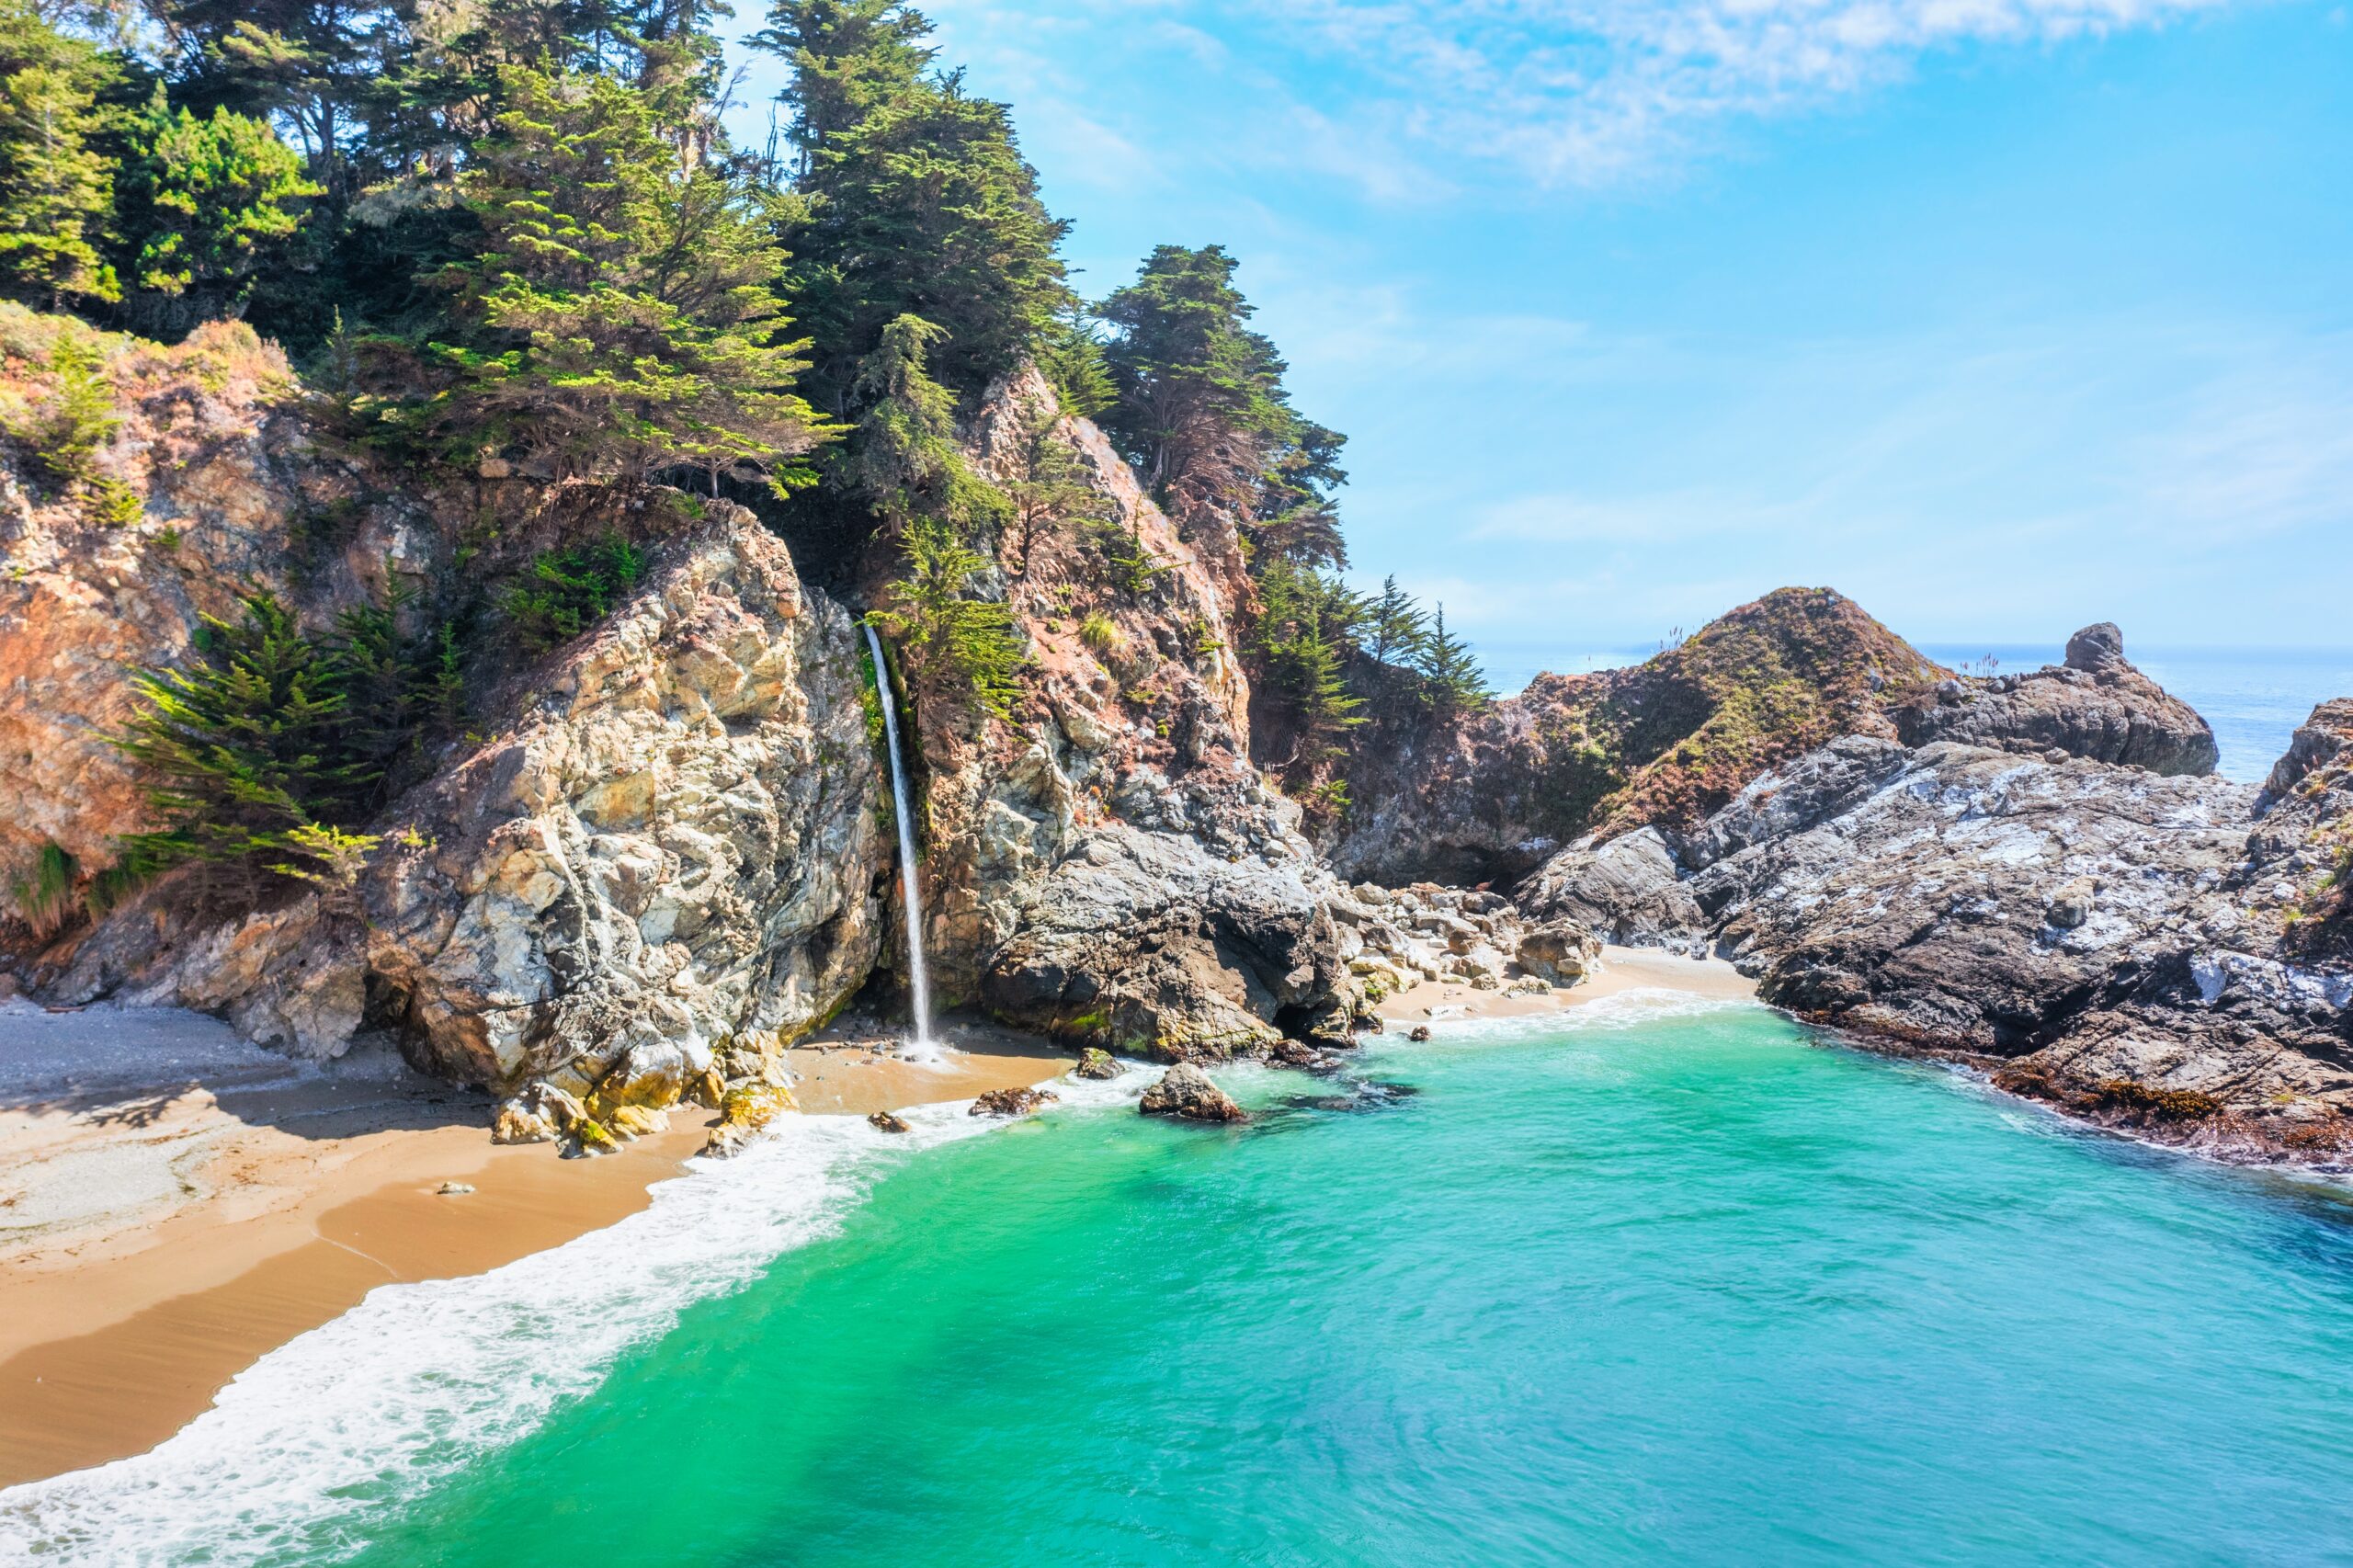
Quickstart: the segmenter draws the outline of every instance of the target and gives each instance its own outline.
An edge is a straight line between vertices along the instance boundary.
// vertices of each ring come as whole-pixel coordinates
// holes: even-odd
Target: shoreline
[[[648,1206],[655,1185],[688,1174],[716,1114],[689,1105],[673,1108],[670,1128],[600,1158],[563,1161],[552,1144],[491,1144],[489,1097],[424,1079],[381,1057],[314,1068],[238,1043],[217,1021],[176,1011],[98,1009],[60,1018],[17,1005],[0,1012],[0,1489],[146,1452],[209,1409],[222,1388],[267,1353],[347,1312],[378,1285],[480,1274],[609,1226]],[[880,1039],[830,1033],[786,1051],[804,1112],[859,1115],[1040,1082],[1067,1071],[1070,1057],[999,1030],[953,1030],[951,1057],[936,1067],[880,1055]]]
[[[492,1145],[489,1097],[416,1076],[386,1052],[320,1069],[242,1045],[216,1020],[167,1010],[96,1009],[61,1018],[17,1004],[0,1012],[0,1489],[130,1457],[164,1441],[210,1408],[220,1390],[265,1354],[346,1312],[378,1285],[483,1273],[610,1225],[647,1207],[654,1186],[688,1174],[716,1114],[686,1105],[673,1108],[670,1128],[596,1160],[561,1161],[553,1145]],[[1040,1083],[1067,1072],[1072,1058],[1043,1042],[982,1024],[948,1029],[949,1059],[926,1065],[890,1053],[892,1036],[848,1022],[783,1051],[803,1113],[862,1115]],[[1378,1011],[1392,1026],[1555,1014],[1643,987],[1745,1000],[1755,988],[1722,961],[1611,947],[1585,983],[1540,996],[1509,996],[1453,983],[1426,983],[1386,1000]],[[79,1208],[58,1196],[66,1184],[92,1188]],[[71,1046],[63,1061],[42,1053],[56,1039]]]
[[[1478,1019],[1540,1017],[1571,1010],[1632,991],[1649,988],[1671,990],[1715,1000],[1756,1001],[1756,983],[1722,959],[1711,957],[1695,959],[1655,949],[1606,945],[1596,971],[1575,986],[1535,995],[1509,995],[1501,991],[1482,991],[1462,981],[1423,982],[1384,999],[1376,1010],[1388,1025],[1407,1027]]]

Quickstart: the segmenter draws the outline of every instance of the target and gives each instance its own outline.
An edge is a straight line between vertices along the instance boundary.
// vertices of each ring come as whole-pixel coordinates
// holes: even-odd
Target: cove
[[[2320,1563],[2353,1552],[2353,1210],[2327,1186],[2222,1169],[2069,1127],[1944,1071],[1846,1051],[1758,1007],[1702,1006],[1642,993],[1543,1023],[1464,1027],[1423,1046],[1374,1042],[1356,1070],[1401,1089],[1355,1098],[1289,1074],[1230,1074],[1259,1119],[1231,1131],[1155,1124],[1117,1106],[1074,1109],[878,1164],[835,1233],[782,1255],[734,1294],[700,1302],[521,1441],[472,1453],[462,1427],[446,1437],[460,1466],[418,1496],[388,1476],[381,1501],[294,1540],[271,1561],[455,1565],[1626,1562]]]

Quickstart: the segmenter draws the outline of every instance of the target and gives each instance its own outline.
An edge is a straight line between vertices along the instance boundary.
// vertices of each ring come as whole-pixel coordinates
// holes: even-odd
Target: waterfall
[[[906,927],[914,1024],[914,1044],[920,1052],[931,1051],[929,992],[923,947],[924,924],[908,787],[902,756],[895,709],[881,644],[871,624],[863,626],[871,653],[889,749]]]

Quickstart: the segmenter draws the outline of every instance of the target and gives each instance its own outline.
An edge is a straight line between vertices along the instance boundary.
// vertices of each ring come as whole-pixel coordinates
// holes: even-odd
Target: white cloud
[[[1575,182],[1613,178],[1654,163],[1724,119],[1806,108],[1904,75],[1922,57],[1965,43],[2047,41],[2151,25],[2221,4],[2222,0],[1297,0],[1282,9],[1297,34],[1411,99],[1430,135],[1512,160],[1545,178]]]

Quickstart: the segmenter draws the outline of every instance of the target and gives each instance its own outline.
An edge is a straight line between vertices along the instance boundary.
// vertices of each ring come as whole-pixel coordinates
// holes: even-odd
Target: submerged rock
[[[1249,1119],[1248,1114],[1197,1067],[1186,1062],[1170,1068],[1162,1079],[1145,1091],[1139,1104],[1140,1114],[1164,1116],[1207,1122],[1242,1122]]]

